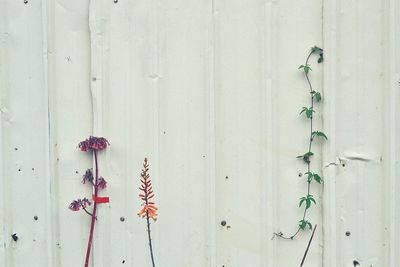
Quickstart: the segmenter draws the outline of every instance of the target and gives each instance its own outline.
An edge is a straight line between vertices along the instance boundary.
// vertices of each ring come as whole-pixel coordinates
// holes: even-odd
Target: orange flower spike
[[[149,173],[148,174],[149,168],[149,166],[147,158],[144,159],[143,168],[141,174],[141,183],[142,183],[139,189],[142,192],[139,194],[139,198],[144,201],[143,206],[143,208],[139,211],[138,216],[144,218],[148,217],[154,220],[155,222],[157,219],[157,210],[158,210],[154,203],[155,202],[150,201],[153,197],[154,199],[154,194],[152,185]]]

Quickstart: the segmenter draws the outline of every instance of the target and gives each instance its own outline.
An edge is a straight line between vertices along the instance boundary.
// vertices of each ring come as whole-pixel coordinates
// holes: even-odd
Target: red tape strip
[[[92,197],[94,202],[97,203],[109,203],[109,197],[96,197],[94,194]]]

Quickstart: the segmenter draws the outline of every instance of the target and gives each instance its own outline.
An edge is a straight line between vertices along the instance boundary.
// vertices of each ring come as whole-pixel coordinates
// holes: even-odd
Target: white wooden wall
[[[319,66],[313,58],[311,78],[316,88],[323,92],[324,102],[318,106],[317,126],[328,134],[330,141],[319,145],[313,167],[324,174],[325,185],[312,187],[319,205],[310,212],[311,222],[319,224],[305,266],[352,267],[355,259],[364,267],[400,267],[400,88],[398,83],[400,79],[400,3],[394,0],[120,0],[27,0],[0,0],[0,172],[0,267],[68,267],[83,266],[90,220],[85,213],[74,213],[67,208],[72,199],[90,195],[90,189],[80,183],[82,172],[93,164],[88,155],[78,151],[77,143],[92,134],[109,138],[111,148],[100,155],[101,172],[110,183],[104,195],[111,197],[111,203],[100,207],[96,229],[93,267],[150,266],[144,221],[136,216],[140,206],[138,196],[139,174],[143,158],[149,156],[159,210],[159,220],[153,226],[156,265],[162,267],[251,267],[260,266],[291,267],[299,265],[310,235],[309,230],[294,241],[270,240],[274,231],[294,232],[302,211],[297,207],[298,198],[305,194],[306,184],[297,174],[306,168],[295,157],[306,149],[308,123],[297,115],[308,99],[306,83],[297,67],[302,64],[311,46],[317,45],[325,48],[325,63]],[[16,243],[11,237],[14,232],[20,237]],[[231,228],[220,226],[223,219]]]

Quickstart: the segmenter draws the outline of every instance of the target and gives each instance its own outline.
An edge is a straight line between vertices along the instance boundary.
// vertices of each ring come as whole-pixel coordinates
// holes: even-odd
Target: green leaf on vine
[[[319,183],[321,183],[322,179],[317,173],[307,172],[304,174],[307,175],[307,182],[309,183],[313,182],[311,181],[314,180]]]
[[[315,98],[317,102],[320,102],[322,98],[320,92],[316,92],[315,94]]]
[[[300,229],[305,230],[306,227],[308,226],[311,231],[312,227],[312,224],[308,221],[303,219],[299,221],[299,225]]]
[[[308,65],[300,65],[298,69],[303,69],[303,71],[307,74],[311,71],[312,71],[311,67]]]
[[[314,180],[319,183],[321,183],[322,179],[318,174],[314,173],[313,176]]]
[[[310,230],[312,229],[312,225],[309,221],[305,220],[300,220],[299,222],[299,226],[301,230],[305,230],[307,226],[311,229]]]
[[[317,102],[320,102],[322,98],[320,92],[314,91],[314,90],[309,93],[311,94],[313,98],[315,98]]]
[[[310,157],[314,155],[314,153],[310,151],[311,152],[308,152],[303,155],[298,156],[295,158],[302,159],[304,159],[302,160],[306,163],[310,163]]]
[[[304,202],[306,205],[306,209],[309,209],[310,208],[312,203],[316,204],[316,202],[312,195],[307,195],[306,197],[302,197],[300,198],[299,207],[301,207]]]
[[[313,131],[312,134],[312,138],[314,138],[316,136],[324,138],[327,140],[329,139],[327,137],[323,132],[319,131]]]
[[[314,53],[319,54],[318,63],[322,63],[324,59],[323,54],[323,49],[320,48],[316,46],[315,46],[311,48],[312,53]]]
[[[312,118],[312,114],[315,113],[315,112],[312,107],[306,108],[308,107],[303,107],[300,113],[298,114],[302,114],[304,112],[307,118],[311,119]]]
[[[323,49],[316,46],[315,46],[311,48],[311,51],[314,53],[319,53],[317,54],[323,53]]]

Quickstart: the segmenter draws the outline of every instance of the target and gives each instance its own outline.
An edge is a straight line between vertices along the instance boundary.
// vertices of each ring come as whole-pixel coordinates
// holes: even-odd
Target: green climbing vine
[[[311,160],[314,155],[312,148],[313,142],[315,138],[321,138],[327,140],[327,136],[321,131],[315,130],[313,123],[316,103],[321,102],[322,98],[321,93],[315,90],[314,89],[310,80],[309,75],[312,70],[310,66],[309,61],[312,55],[317,55],[318,57],[317,63],[323,63],[323,49],[316,46],[311,48],[304,65],[300,65],[299,68],[303,73],[307,82],[310,96],[310,106],[302,107],[300,114],[305,116],[308,120],[310,125],[309,140],[307,151],[303,154],[297,157],[298,159],[303,161],[306,165],[307,171],[301,176],[306,178],[307,188],[307,192],[305,196],[301,197],[298,204],[300,208],[304,209],[302,217],[298,224],[297,230],[291,236],[284,235],[282,232],[274,233],[274,235],[284,239],[293,239],[298,235],[300,231],[308,229],[312,230],[313,226],[307,217],[307,213],[312,205],[316,205],[316,201],[314,197],[311,193],[311,183],[314,182],[321,184],[322,180],[321,176],[311,169]]]

